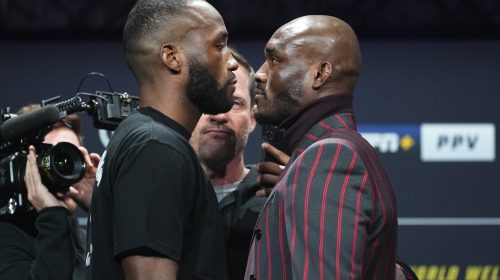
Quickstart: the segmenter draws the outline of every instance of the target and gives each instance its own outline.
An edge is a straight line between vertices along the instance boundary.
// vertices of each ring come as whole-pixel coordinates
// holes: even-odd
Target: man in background
[[[215,190],[219,204],[219,209],[222,214],[225,237],[227,266],[229,279],[243,279],[250,241],[257,217],[265,202],[265,198],[255,196],[256,191],[260,189],[257,181],[258,173],[255,165],[246,165],[244,159],[244,149],[247,143],[249,134],[254,130],[256,123],[253,115],[254,97],[253,69],[242,55],[235,50],[231,49],[233,56],[239,64],[238,70],[235,71],[237,82],[233,98],[234,106],[227,112],[214,115],[203,114],[193,132],[190,142]]]

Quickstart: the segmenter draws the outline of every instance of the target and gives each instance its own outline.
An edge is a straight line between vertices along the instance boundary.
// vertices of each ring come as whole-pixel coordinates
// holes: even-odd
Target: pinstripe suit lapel
[[[315,142],[319,141],[332,133],[335,129],[340,128],[348,128],[356,130],[356,125],[353,113],[341,113],[331,115],[325,118],[308,130],[306,134],[302,138],[297,145],[293,148],[291,156],[290,163],[294,161],[302,152]]]
[[[307,131],[307,132],[299,142],[299,144],[294,148],[290,159],[287,165],[280,178],[280,182],[284,174],[286,173],[290,166],[297,158],[302,152],[315,142],[316,142],[331,134],[335,129],[342,128],[348,128],[356,130],[356,126],[355,119],[353,113],[342,113],[331,115],[322,120]],[[274,202],[275,195],[279,188],[275,187],[270,194],[266,202],[266,205]]]

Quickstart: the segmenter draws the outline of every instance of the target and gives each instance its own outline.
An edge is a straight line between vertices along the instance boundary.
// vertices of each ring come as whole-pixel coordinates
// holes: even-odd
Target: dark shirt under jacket
[[[394,279],[397,236],[397,216],[395,196],[389,179],[380,162],[374,149],[357,133],[352,109],[352,98],[348,96],[331,96],[319,99],[285,121],[281,126],[286,128],[285,139],[288,139],[292,155],[280,180],[275,187],[259,217],[254,234],[244,279],[310,279],[314,280],[331,279]]]
[[[261,188],[257,183],[257,179],[258,173],[255,165],[248,165],[249,172],[237,186],[236,189],[223,198],[219,204],[219,208],[223,218],[223,224],[225,236],[226,252],[228,275],[228,279],[233,280],[241,280],[244,276],[246,263],[253,231],[259,214],[265,203],[266,198],[256,196],[255,192]]]

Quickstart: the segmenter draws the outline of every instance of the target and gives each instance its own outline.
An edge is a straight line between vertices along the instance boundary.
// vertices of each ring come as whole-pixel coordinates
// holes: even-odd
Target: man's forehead
[[[295,49],[299,49],[303,46],[302,42],[303,37],[302,36],[300,37],[296,36],[292,37],[273,36],[267,43],[265,48],[265,52],[269,55],[278,55],[283,52],[287,52],[292,51]]]
[[[266,49],[268,49],[271,53],[273,49],[283,49],[286,47],[292,47],[301,46],[303,41],[308,35],[311,31],[311,26],[304,21],[297,21],[285,25],[278,29],[272,36],[266,45]]]
[[[193,32],[199,34],[200,32],[206,36],[208,40],[224,40],[228,38],[228,33],[220,14],[209,4],[204,1],[196,0],[198,1],[192,1],[188,3],[188,9],[186,12],[184,19],[186,23],[184,26],[183,30],[178,30],[180,37],[184,37]]]
[[[307,20],[297,20],[289,23],[285,25],[278,29],[276,33],[279,34],[284,37],[289,38],[294,38],[298,36],[302,36],[307,33],[311,31],[311,22]]]
[[[188,9],[190,9],[189,13],[192,15],[192,19],[196,21],[202,25],[206,25],[219,24],[225,27],[224,22],[221,16],[217,10],[211,5],[208,2],[199,0],[198,0],[188,2]]]

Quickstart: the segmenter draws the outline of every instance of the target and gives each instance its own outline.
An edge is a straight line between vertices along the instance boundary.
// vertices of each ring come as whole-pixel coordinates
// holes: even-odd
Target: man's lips
[[[226,86],[229,90],[229,92],[234,93],[234,91],[236,87],[237,79],[235,78],[232,79],[227,81]]]
[[[265,95],[265,93],[264,89],[260,88],[261,87],[256,87],[255,90],[255,94],[258,95]]]
[[[231,134],[229,132],[224,130],[219,130],[215,129],[213,130],[209,130],[205,132],[208,133],[218,133],[221,134],[219,133],[229,134],[227,135]]]
[[[234,73],[230,73],[232,74],[228,77],[226,84],[229,85],[233,85],[237,83],[237,79],[235,74],[234,76]]]
[[[230,130],[217,128],[211,128],[209,129],[205,129],[203,133],[203,134],[220,135],[226,135],[231,136],[235,134]]]

